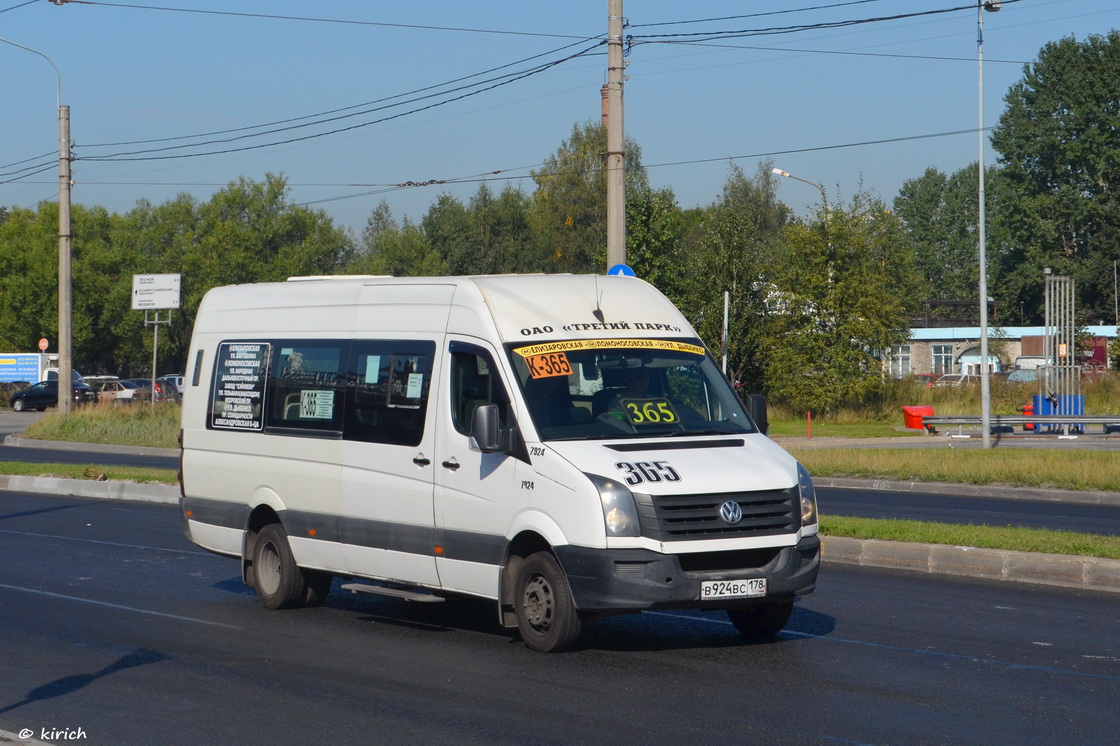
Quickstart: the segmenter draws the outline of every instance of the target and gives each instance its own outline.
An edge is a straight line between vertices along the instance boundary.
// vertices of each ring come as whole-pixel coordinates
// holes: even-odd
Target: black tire
[[[13,411],[17,412],[21,412],[25,410],[26,406],[22,399],[18,399],[11,403]]]
[[[292,608],[303,604],[308,590],[304,575],[296,564],[283,527],[275,523],[263,527],[258,534],[253,546],[253,582],[254,588],[264,607],[270,609]]]
[[[521,636],[529,649],[541,652],[560,652],[573,646],[581,633],[582,625],[565,574],[554,556],[547,552],[538,552],[527,558],[519,569],[515,589],[515,611]]]
[[[775,635],[783,629],[789,621],[793,608],[794,602],[792,598],[786,600],[765,602],[741,608],[726,610],[729,618],[733,625],[746,637],[767,637]]]

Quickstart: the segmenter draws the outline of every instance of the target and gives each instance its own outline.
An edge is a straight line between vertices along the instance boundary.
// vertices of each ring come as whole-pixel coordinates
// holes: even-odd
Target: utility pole
[[[991,410],[988,332],[988,305],[986,239],[985,165],[984,152],[985,137],[984,132],[983,17],[984,11],[995,12],[1001,9],[1001,0],[978,0],[977,45],[978,79],[978,237],[979,272],[981,385],[981,414],[982,446],[985,450],[991,448],[990,414]]]
[[[625,220],[625,153],[623,111],[623,80],[624,76],[623,45],[623,0],[608,0],[608,71],[607,94],[607,151],[605,155],[605,166],[607,182],[607,268],[626,263]]]
[[[60,147],[59,170],[59,310],[58,413],[70,414],[73,401],[71,339],[72,324],[71,229],[70,113],[69,106],[59,105],[59,127]]]

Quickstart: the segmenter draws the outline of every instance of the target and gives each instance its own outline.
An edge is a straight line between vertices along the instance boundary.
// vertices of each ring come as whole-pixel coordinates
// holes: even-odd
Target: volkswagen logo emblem
[[[721,505],[719,510],[720,516],[725,523],[732,524],[738,523],[743,517],[741,506],[735,501],[728,500]]]

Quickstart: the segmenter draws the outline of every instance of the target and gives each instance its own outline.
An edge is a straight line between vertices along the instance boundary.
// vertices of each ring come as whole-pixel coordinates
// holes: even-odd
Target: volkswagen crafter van
[[[458,593],[494,600],[501,625],[517,628],[530,649],[560,651],[574,644],[584,622],[607,615],[654,609],[724,610],[745,636],[773,635],[788,622],[795,597],[813,591],[819,565],[818,517],[812,480],[804,468],[760,431],[687,320],[653,286],[633,277],[531,275],[433,278],[334,277],[215,288],[205,296],[196,318],[183,396],[181,506],[188,538],[203,548],[239,559],[244,579],[268,609],[321,603],[337,576],[353,581],[342,588],[434,602]]]

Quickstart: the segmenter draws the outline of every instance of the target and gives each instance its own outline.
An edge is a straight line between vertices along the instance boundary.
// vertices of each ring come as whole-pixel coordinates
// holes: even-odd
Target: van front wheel
[[[307,590],[303,573],[296,564],[285,532],[280,524],[273,523],[263,527],[257,535],[253,550],[253,582],[255,590],[264,607],[270,609],[282,609],[301,605]]]
[[[580,634],[582,625],[564,573],[554,556],[547,552],[538,552],[527,558],[523,563],[517,575],[515,605],[518,627],[522,637],[528,647],[539,652],[558,652],[571,648]]]

